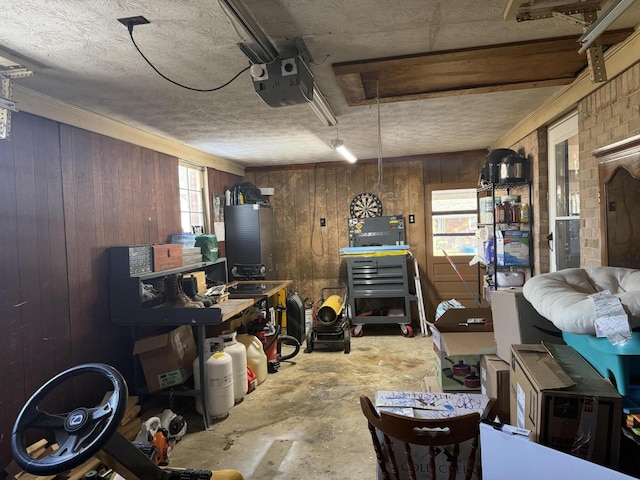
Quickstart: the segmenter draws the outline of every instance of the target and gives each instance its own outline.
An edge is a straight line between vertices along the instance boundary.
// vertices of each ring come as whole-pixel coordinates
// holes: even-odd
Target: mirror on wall
[[[640,203],[640,179],[634,177],[624,168],[619,168],[605,185],[605,210],[608,265],[631,268],[640,269],[640,227],[640,216],[637,212],[637,207]]]

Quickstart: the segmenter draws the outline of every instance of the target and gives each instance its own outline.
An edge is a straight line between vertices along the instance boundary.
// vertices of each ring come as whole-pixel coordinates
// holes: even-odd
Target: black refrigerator
[[[225,232],[225,247],[230,280],[240,277],[271,280],[278,279],[276,266],[275,225],[274,212],[272,206],[259,204],[246,204],[240,205],[225,206],[224,212]],[[237,268],[234,276],[234,265],[242,268]],[[262,272],[256,269],[263,267]]]

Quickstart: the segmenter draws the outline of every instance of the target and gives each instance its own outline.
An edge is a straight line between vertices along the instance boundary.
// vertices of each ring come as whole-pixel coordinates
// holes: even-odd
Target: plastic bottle
[[[226,189],[225,192],[225,204],[226,206],[230,206],[231,204],[231,191],[228,189]]]
[[[526,203],[522,203],[520,211],[520,222],[523,223],[528,223],[529,221],[529,205]]]
[[[237,341],[245,345],[247,357],[247,363],[256,375],[259,384],[266,380],[268,372],[267,357],[263,350],[263,346],[260,340],[255,336],[243,333],[240,333],[236,335]]]
[[[231,355],[220,350],[222,347],[218,339],[207,339],[207,342],[215,352],[208,357],[205,363],[205,379],[207,391],[207,406],[208,413],[211,418],[225,418],[234,404],[233,374],[232,359]],[[196,390],[200,390],[200,380],[199,359],[195,358],[193,366],[194,384]],[[202,403],[198,395],[196,398],[196,409],[198,413],[203,414]]]
[[[503,204],[502,203],[498,203],[495,208],[496,214],[496,223],[504,223],[505,221],[505,209]]]
[[[508,201],[504,202],[503,200],[504,216],[504,223],[512,223],[512,206],[510,202]]]
[[[237,341],[236,337],[237,335],[235,331],[224,332],[219,337],[223,342],[224,351],[232,357],[234,388],[234,400],[236,404],[242,400],[248,389],[247,366],[247,357],[246,348],[244,344]]]
[[[511,206],[511,214],[512,216],[511,221],[514,223],[519,223],[520,221],[521,204],[518,202],[513,202]]]

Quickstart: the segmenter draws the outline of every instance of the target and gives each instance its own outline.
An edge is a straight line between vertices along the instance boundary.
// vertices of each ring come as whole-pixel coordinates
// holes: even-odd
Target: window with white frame
[[[179,165],[179,192],[180,202],[181,224],[183,233],[205,233],[206,225],[204,185],[204,168],[181,162]]]
[[[431,206],[432,214],[432,239],[434,256],[444,256],[443,250],[450,256],[462,255],[475,255],[477,251],[476,233],[477,229],[477,198],[475,189],[452,189],[448,190],[432,190]]]

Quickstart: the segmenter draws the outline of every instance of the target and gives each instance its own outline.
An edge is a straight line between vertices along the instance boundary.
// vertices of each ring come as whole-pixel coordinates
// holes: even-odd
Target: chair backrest
[[[436,458],[439,454],[448,464],[449,480],[456,480],[458,473],[464,473],[465,480],[473,478],[481,479],[480,462],[476,460],[479,443],[479,426],[481,419],[495,415],[495,399],[490,400],[483,415],[476,413],[441,419],[432,419],[414,418],[383,411],[379,415],[368,396],[361,396],[360,401],[362,410],[367,419],[378,463],[383,480],[398,480],[405,467],[410,480],[416,480],[416,461],[415,457],[416,446],[428,447],[420,452],[426,456],[426,462],[421,459],[420,464],[426,466],[429,480],[436,480],[437,476]],[[467,459],[461,458],[461,444],[468,441],[469,447],[465,448]],[[463,472],[458,472],[458,467],[461,463],[465,465]],[[393,449],[393,441],[401,443]],[[424,473],[419,476],[424,479]],[[392,471],[388,471],[387,464]]]

